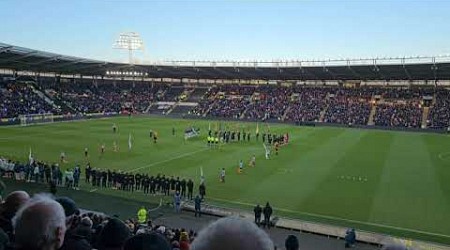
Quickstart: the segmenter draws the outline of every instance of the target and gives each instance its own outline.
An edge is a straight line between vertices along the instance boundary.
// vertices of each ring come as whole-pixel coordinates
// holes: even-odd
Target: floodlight
[[[124,49],[128,50],[129,54],[129,62],[132,66],[133,62],[133,51],[136,50],[144,50],[144,43],[139,34],[135,32],[126,32],[120,34],[118,39],[114,42],[113,48],[118,49]]]

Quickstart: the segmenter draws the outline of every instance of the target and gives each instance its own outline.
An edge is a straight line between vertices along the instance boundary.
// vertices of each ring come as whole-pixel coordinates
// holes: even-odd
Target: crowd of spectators
[[[70,188],[78,188],[81,173],[81,169],[77,166],[72,169],[66,169],[64,172],[57,163],[53,164],[49,164],[45,162],[32,160],[26,163],[11,160],[6,158],[0,157],[0,174],[5,177],[13,179],[17,181],[28,182],[43,183],[56,186],[64,186]]]
[[[422,119],[422,109],[419,103],[411,101],[412,102],[388,103],[382,103],[377,105],[376,113],[374,119],[375,125],[380,126],[392,127],[413,128],[420,128]]]
[[[368,125],[370,113],[373,105],[377,105],[374,120],[375,125],[391,127],[416,128],[421,127],[424,97],[432,101],[427,123],[430,128],[441,129],[447,129],[450,124],[450,91],[444,88],[392,87],[382,87],[366,86],[358,88],[348,88],[336,86],[297,86],[224,84],[211,87],[199,101],[198,105],[187,113],[194,115],[236,119],[261,120],[284,120],[294,122],[321,122],[343,124]],[[144,112],[153,103],[160,101],[174,101],[186,92],[183,85],[156,84],[145,82],[132,83],[128,82],[121,82],[117,83],[108,81],[96,83],[82,81],[77,83],[40,81],[38,85],[46,94],[56,101],[64,103],[71,108],[71,112],[63,108],[63,112],[88,113],[117,112]],[[51,113],[56,114],[61,113],[61,109],[57,110],[34,92],[32,84],[14,83],[0,83],[0,118],[7,118],[16,117],[21,114]],[[204,93],[204,89],[198,93]]]
[[[267,232],[259,228],[255,222],[235,217],[227,217],[219,219],[208,225],[198,232],[189,229],[172,227],[154,222],[149,218],[142,220],[133,218],[122,220],[117,216],[108,216],[104,214],[79,209],[75,201],[68,197],[55,197],[46,193],[37,194],[32,197],[25,191],[15,191],[8,194],[0,205],[0,249],[33,250],[89,250],[93,249],[104,250],[177,250],[226,250],[230,249],[239,250],[272,250],[276,249],[299,250],[301,244],[295,235],[288,235],[285,240],[283,248],[278,248],[273,242]],[[356,243],[356,234],[354,229],[348,229],[345,236],[345,247],[354,247]],[[396,244],[392,245],[388,244],[382,247],[387,250],[406,250],[405,246]]]
[[[134,218],[123,220],[113,216],[107,216],[103,214],[79,210],[75,201],[67,197],[55,197],[49,194],[38,194],[31,197],[24,191],[16,191],[7,195],[0,209],[0,249],[27,249],[31,250],[44,249],[78,250],[97,249],[165,249],[169,250],[176,249],[188,250],[197,233],[192,230],[187,230],[183,228],[170,228],[164,225],[155,224],[150,220],[140,222]]]
[[[52,113],[56,114],[60,111],[56,109],[50,104],[33,92],[32,87],[25,84],[18,83],[16,84],[8,83],[10,84],[0,84],[0,118],[13,118],[23,114],[35,114]]]
[[[345,96],[340,95],[330,99],[329,105],[324,118],[324,122],[329,123],[343,124],[354,125],[367,125],[371,109],[370,100],[355,97],[351,97]]]
[[[450,90],[446,90],[442,89],[442,90],[436,92],[435,99],[435,103],[430,110],[428,121],[428,127],[435,129],[448,129],[450,126]]]
[[[254,96],[254,100],[250,104],[245,115],[245,119],[260,120],[266,120],[270,119],[277,120],[281,120],[286,110],[289,105],[289,101],[293,92],[292,93],[292,88],[284,87],[279,87],[275,88],[265,85],[267,86],[262,86],[256,90],[257,96]]]
[[[212,87],[205,95],[199,103],[190,113],[200,116],[207,116],[238,119],[242,118],[247,119],[264,121],[269,119],[296,122],[320,122],[353,125],[368,125],[372,108],[376,105],[374,120],[375,125],[381,126],[405,128],[419,128],[421,125],[424,97],[431,98],[435,97],[436,101],[430,112],[428,125],[433,128],[447,128],[450,124],[449,120],[450,100],[450,91],[446,89],[407,87],[381,87],[367,86],[359,88],[349,88],[334,86],[295,86],[291,87],[272,85],[253,86],[232,84]],[[324,116],[321,122],[322,111]]]
[[[295,92],[298,95],[294,95],[287,113],[285,119],[285,120],[289,121],[300,122],[319,122],[321,111],[325,109],[327,102],[326,97],[329,92],[330,88],[297,88]]]
[[[75,112],[88,113],[113,112],[119,112],[124,110],[142,112],[154,101],[164,100],[164,93],[171,86],[165,85],[159,85],[153,86],[147,83],[127,84],[115,84],[105,83],[96,85],[90,84],[70,84],[62,83],[50,87],[46,86],[46,91],[69,105],[77,111]]]
[[[231,85],[225,85],[213,86],[208,90],[200,101],[198,105],[191,110],[190,113],[191,114],[199,116],[204,115],[208,115],[213,117],[232,118],[238,119],[243,114],[247,107],[250,103],[250,98],[253,94],[255,90],[255,86],[243,85],[244,86],[238,85],[233,84]]]
[[[232,98],[227,99],[227,97],[221,97],[213,103],[212,106],[211,110],[209,111],[209,115],[215,117],[230,118],[239,119],[246,109],[247,105],[251,102],[247,99],[242,97]]]

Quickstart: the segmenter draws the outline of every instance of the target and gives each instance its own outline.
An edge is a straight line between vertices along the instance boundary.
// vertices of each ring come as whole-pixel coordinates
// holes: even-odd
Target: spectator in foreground
[[[288,250],[299,250],[299,242],[297,237],[293,235],[290,235],[286,238],[285,243],[285,249]]]
[[[252,222],[233,217],[219,219],[202,230],[191,246],[191,250],[227,250],[231,249],[236,250],[273,250],[274,246],[268,235],[264,231],[260,229]]]
[[[125,243],[123,249],[126,250],[172,250],[172,248],[168,241],[164,238],[161,234],[152,232],[153,233],[149,233],[139,234],[128,239]]]
[[[63,245],[66,228],[66,218],[64,212],[64,210],[60,204],[48,196],[44,195],[36,195],[19,210],[13,219],[13,223],[15,232],[15,245],[16,249],[38,250],[54,250],[58,249]]]
[[[106,224],[102,230],[99,237],[99,250],[122,250],[123,247],[126,241],[131,235],[131,233],[129,229],[123,222],[116,218],[111,218]]]
[[[12,220],[16,213],[30,198],[27,192],[23,191],[14,191],[7,195],[4,202],[1,207],[0,218],[0,227],[8,236],[12,240],[13,231]]]
[[[77,230],[83,227],[83,223],[82,225],[80,219],[77,215],[79,213],[79,209],[74,201],[68,197],[60,197],[55,200],[63,207],[66,218],[66,225],[67,229],[64,243],[60,250],[87,250],[92,249],[87,237],[79,233],[83,230]],[[92,227],[92,221],[91,224]]]

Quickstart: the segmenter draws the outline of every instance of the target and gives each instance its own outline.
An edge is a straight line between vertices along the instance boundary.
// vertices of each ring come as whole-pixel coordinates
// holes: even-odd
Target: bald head
[[[273,250],[274,246],[269,236],[264,231],[260,229],[252,222],[233,217],[219,219],[201,231],[195,240],[192,245],[192,250],[208,250],[212,249],[217,250],[226,250],[230,249],[237,250]]]
[[[13,223],[15,234],[15,240],[18,247],[34,249],[58,249],[62,245],[66,229],[65,224],[66,216],[65,218],[64,210],[61,205],[50,197],[49,196],[37,195],[32,198],[23,206],[19,210],[13,219]]]
[[[4,212],[12,218],[19,208],[25,204],[30,198],[30,197],[27,192],[23,191],[15,191],[8,194],[2,207]]]

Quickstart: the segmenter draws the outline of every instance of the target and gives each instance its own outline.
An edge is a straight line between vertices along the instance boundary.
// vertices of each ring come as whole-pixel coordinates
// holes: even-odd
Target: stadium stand
[[[435,94],[435,102],[432,106],[431,110],[429,114],[428,123],[430,128],[435,129],[447,129],[450,125],[450,91],[443,89],[438,89]]]
[[[190,85],[186,87],[180,83],[172,84],[141,82],[137,83],[105,81],[94,84],[88,81],[82,81],[75,83],[42,81],[37,84],[19,81],[1,82],[0,94],[2,98],[0,118],[13,118],[25,114],[52,113],[52,114],[117,112],[148,113],[152,114],[182,116],[188,115],[226,119],[236,119],[320,124],[321,123],[364,126],[371,125],[390,128],[413,129],[425,128],[444,131],[450,126],[449,119],[450,108],[449,97],[450,92],[447,88],[384,87],[365,86],[361,87],[313,86],[243,85],[233,84],[212,86],[208,91],[205,87],[194,88]],[[51,105],[46,98],[61,105]],[[46,93],[39,97],[38,92]],[[371,115],[374,121],[370,125]]]
[[[190,94],[187,100],[189,102],[196,102],[200,101],[203,96],[205,95],[208,90],[208,87],[200,86],[196,87],[195,88]]]
[[[326,98],[328,94],[329,88],[306,88],[296,87],[294,91],[295,92],[291,98],[291,103],[286,114],[285,120],[293,122],[319,122],[321,113],[326,108],[327,104]]]

